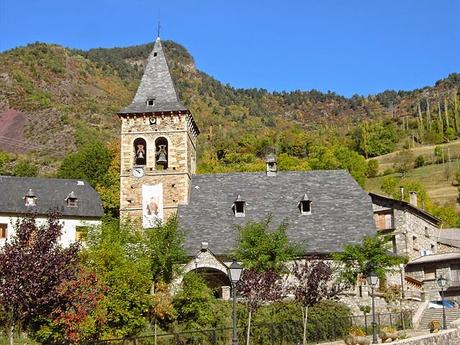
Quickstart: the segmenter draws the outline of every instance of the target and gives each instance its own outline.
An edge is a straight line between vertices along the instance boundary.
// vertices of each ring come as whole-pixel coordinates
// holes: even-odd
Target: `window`
[[[75,241],[80,241],[80,242],[85,240],[88,232],[88,227],[86,226],[76,226],[75,235]]]
[[[299,212],[300,210],[301,215],[306,215],[311,214],[311,205],[312,201],[308,198],[307,194],[304,194],[300,200],[298,204]]]
[[[154,57],[155,57],[159,54],[157,52],[154,52]]]
[[[383,230],[392,229],[394,228],[393,219],[393,215],[391,211],[386,211],[384,212],[380,212],[374,213],[374,219],[378,230]]]
[[[148,106],[154,106],[155,102],[155,99],[153,98],[149,99],[147,99],[147,102],[146,102]]]
[[[30,188],[24,197],[25,202],[25,206],[29,206],[28,207],[32,206],[36,206],[36,196],[32,189],[31,190]]]
[[[135,157],[134,161],[134,165],[146,165],[147,161],[147,146],[146,141],[142,138],[136,138],[134,141],[133,147],[134,151],[134,157]]]
[[[67,197],[66,199],[67,207],[77,207],[77,202],[78,200],[74,192],[75,191],[71,191],[71,192]]]
[[[160,137],[155,140],[155,146],[156,152],[155,156],[156,160],[156,169],[167,169],[168,167],[168,143],[167,139],[163,137]]]
[[[239,193],[236,199],[233,204],[232,209],[234,213],[235,217],[245,217],[245,206],[246,202],[242,199]]]
[[[7,224],[3,223],[1,223],[0,226],[0,239],[6,239],[7,235]]]

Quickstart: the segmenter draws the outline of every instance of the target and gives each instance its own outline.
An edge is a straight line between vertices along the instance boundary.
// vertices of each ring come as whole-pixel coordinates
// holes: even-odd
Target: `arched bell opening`
[[[134,161],[134,165],[146,165],[147,161],[147,145],[146,141],[142,138],[136,138],[133,145],[134,151],[134,157],[135,157]]]
[[[192,270],[186,274],[196,274],[202,277],[208,287],[212,290],[215,297],[220,298],[228,299],[229,296],[224,296],[223,292],[226,286],[228,291],[231,284],[227,274],[226,274],[221,271],[214,268],[204,267],[200,267]]]
[[[155,158],[155,166],[157,170],[166,169],[168,168],[168,143],[167,139],[163,137],[160,137],[155,140],[155,147],[156,151]]]

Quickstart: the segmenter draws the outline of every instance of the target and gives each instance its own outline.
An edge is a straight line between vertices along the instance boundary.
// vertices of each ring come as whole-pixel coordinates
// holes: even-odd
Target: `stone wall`
[[[395,341],[388,344],[401,345],[455,345],[460,344],[460,319],[450,324],[455,328],[435,333],[417,336],[411,338]]]
[[[421,256],[422,251],[429,251],[433,253],[437,253],[437,234],[438,230],[437,226],[424,216],[422,212],[418,211],[410,206],[400,205],[397,201],[380,199],[374,201],[373,208],[376,213],[383,213],[387,212],[392,214],[393,219],[392,224],[394,229],[388,233],[394,235],[396,254],[407,256],[411,260]]]
[[[176,212],[178,205],[187,203],[191,184],[191,176],[196,170],[196,142],[197,134],[194,130],[191,115],[187,113],[173,113],[168,115],[148,114],[144,116],[126,116],[122,118],[121,147],[120,196],[120,216],[141,219],[142,213],[142,185],[148,185],[163,184],[163,192],[164,220]],[[143,138],[146,142],[146,164],[143,168],[145,173],[143,177],[133,177],[132,174],[135,163],[135,155],[134,142],[135,138]],[[160,136],[168,141],[167,153],[168,165],[167,169],[156,169],[156,157],[155,142]],[[154,124],[150,121],[153,116],[156,120]]]

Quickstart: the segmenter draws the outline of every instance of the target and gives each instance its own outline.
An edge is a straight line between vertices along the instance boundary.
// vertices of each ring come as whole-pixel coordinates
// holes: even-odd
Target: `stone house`
[[[440,220],[417,206],[417,196],[416,192],[410,192],[410,201],[397,200],[370,192],[372,200],[377,231],[390,236],[394,254],[406,256],[409,260],[404,271],[400,271],[404,276],[403,282],[406,297],[421,300],[440,300],[440,295],[436,280],[441,274],[448,279],[448,289],[445,296],[460,300],[460,229],[442,229]],[[401,280],[399,274],[389,278],[399,285]]]
[[[421,256],[433,254],[437,252],[437,236],[441,222],[439,219],[422,209],[417,207],[417,196],[415,192],[410,192],[410,202],[394,199],[374,193],[369,193],[372,199],[375,223],[378,231],[391,237],[392,247],[394,254],[405,256],[411,260],[415,259]]]
[[[36,214],[37,224],[44,223],[50,210],[57,210],[61,215],[60,220],[63,226],[63,232],[60,240],[63,245],[67,245],[79,239],[84,228],[88,226],[100,225],[100,219],[104,213],[99,195],[87,182],[79,180],[43,178],[0,176],[0,213],[0,247],[4,245],[6,241],[14,235],[16,220],[30,214]]]

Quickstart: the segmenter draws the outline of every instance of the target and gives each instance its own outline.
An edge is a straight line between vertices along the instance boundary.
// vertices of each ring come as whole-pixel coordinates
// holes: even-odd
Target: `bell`
[[[164,152],[160,152],[158,156],[157,163],[157,164],[162,165],[166,165],[167,163],[166,154]]]

